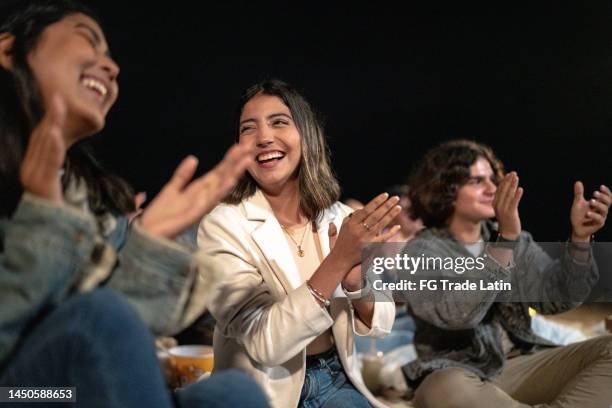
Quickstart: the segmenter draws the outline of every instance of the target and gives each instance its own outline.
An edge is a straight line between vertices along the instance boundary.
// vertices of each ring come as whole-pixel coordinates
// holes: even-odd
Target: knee
[[[447,368],[434,371],[426,377],[426,378],[416,390],[414,401],[416,406],[420,408],[439,407],[471,407],[475,406],[475,402],[478,384],[483,382],[480,378],[470,371],[458,368]]]
[[[177,398],[180,402],[180,406],[197,406],[218,407],[237,406],[251,408],[259,408],[268,407],[268,402],[263,392],[256,382],[249,376],[240,370],[232,369],[214,373],[209,379],[197,382],[177,392]]]
[[[129,338],[142,340],[146,339],[152,341],[152,337],[135,311],[121,295],[110,289],[101,288],[84,294],[74,296],[61,306],[55,319],[65,319],[70,322],[67,328],[68,335],[78,338],[88,339],[94,337],[98,341],[116,342],[120,340]]]
[[[256,401],[260,400],[265,401],[265,396],[260,387],[253,378],[242,371],[237,369],[227,369],[214,374],[210,377],[211,385],[218,387],[222,387],[227,390],[231,390],[239,395],[250,396]],[[265,406],[256,404],[252,406]]]

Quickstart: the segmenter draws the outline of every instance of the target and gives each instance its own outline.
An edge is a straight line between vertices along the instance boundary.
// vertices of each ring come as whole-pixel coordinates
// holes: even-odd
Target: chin
[[[495,217],[495,212],[493,211],[489,212],[487,212],[483,214],[482,219],[485,220],[491,219]]]
[[[82,107],[79,109],[74,109],[71,115],[71,122],[76,124],[76,128],[80,131],[77,132],[85,136],[90,136],[102,130],[105,125],[105,114],[95,109],[85,109]]]
[[[88,135],[92,135],[99,132],[104,128],[105,124],[105,116],[99,115],[89,115],[85,118],[84,123],[84,128],[88,134]]]

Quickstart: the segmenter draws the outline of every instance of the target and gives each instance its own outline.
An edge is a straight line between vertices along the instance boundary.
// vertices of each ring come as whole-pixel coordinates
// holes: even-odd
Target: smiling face
[[[240,117],[239,136],[240,140],[251,139],[256,143],[256,155],[254,164],[247,170],[262,190],[271,194],[277,194],[290,183],[297,183],[298,168],[301,158],[301,148],[300,135],[293,119],[290,109],[276,96],[259,93],[248,101],[244,106]]]
[[[69,145],[104,128],[106,115],[116,100],[118,93],[117,79],[119,68],[109,55],[108,46],[101,29],[95,20],[83,14],[75,13],[67,16],[57,22],[46,27],[33,50],[28,55],[28,62],[41,94],[43,106],[48,106],[53,95],[59,95],[63,100],[67,109],[65,136]]]
[[[493,202],[496,191],[495,175],[488,160],[480,156],[470,167],[470,176],[466,184],[462,185],[457,191],[457,197],[454,204],[454,210],[453,217],[464,219],[473,222],[479,222],[494,217],[495,213],[493,206]]]

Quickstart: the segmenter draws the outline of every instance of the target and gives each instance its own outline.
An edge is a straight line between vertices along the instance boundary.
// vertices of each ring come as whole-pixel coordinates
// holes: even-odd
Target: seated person
[[[409,256],[442,257],[482,257],[484,267],[477,276],[486,282],[511,280],[513,292],[539,294],[539,301],[509,301],[504,290],[470,291],[438,290],[428,296],[416,296],[408,292],[406,298],[417,325],[414,341],[419,358],[402,368],[406,384],[413,393],[416,407],[493,407],[538,406],[604,407],[612,402],[610,378],[612,371],[612,337],[606,336],[558,348],[532,332],[528,307],[542,314],[560,313],[577,305],[585,298],[599,278],[589,240],[604,224],[612,199],[611,191],[604,185],[588,201],[584,199],[582,182],[576,182],[570,214],[571,236],[560,259],[554,260],[522,229],[518,206],[523,193],[516,173],[503,174],[502,165],[490,148],[473,142],[460,140],[445,143],[429,151],[420,162],[413,174],[410,193],[413,215],[422,219],[426,227],[402,251]],[[494,216],[498,220],[497,230],[491,220]]]
[[[396,310],[389,297],[365,287],[361,272],[361,247],[364,242],[383,242],[399,231],[397,226],[382,234],[382,231],[399,212],[399,198],[382,194],[355,212],[338,202],[339,186],[332,172],[324,134],[309,103],[293,88],[282,81],[274,80],[258,84],[247,90],[241,102],[238,123],[239,141],[252,141],[256,144],[255,161],[226,201],[204,218],[200,226],[198,241],[211,267],[229,276],[217,289],[209,310],[217,320],[214,336],[215,368],[239,367],[248,371],[265,388],[275,407],[281,408],[301,406],[358,407],[381,406],[363,384],[354,351],[353,335],[381,337],[390,332]]]
[[[167,390],[153,345],[152,334],[174,333],[203,311],[197,259],[192,251],[176,243],[175,238],[206,214],[230,188],[249,162],[250,146],[235,147],[215,170],[190,183],[198,161],[188,157],[130,231],[125,217],[134,210],[132,189],[123,181],[105,171],[80,143],[103,128],[106,115],[117,98],[119,68],[110,55],[105,37],[94,15],[82,5],[63,0],[37,0],[15,3],[9,11],[3,10],[0,26],[0,230],[0,387],[76,387],[76,407],[152,407],[189,406],[268,405],[258,387],[244,373],[229,373],[185,388],[174,396]],[[210,187],[210,180],[227,180]]]

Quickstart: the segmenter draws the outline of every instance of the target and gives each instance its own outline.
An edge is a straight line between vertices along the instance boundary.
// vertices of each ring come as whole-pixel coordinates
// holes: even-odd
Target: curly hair
[[[454,211],[454,203],[457,197],[457,190],[467,182],[470,176],[470,167],[480,158],[486,159],[491,166],[495,179],[500,181],[504,174],[503,164],[495,155],[490,147],[470,140],[453,140],[444,143],[428,151],[417,165],[410,178],[409,197],[412,203],[410,215],[413,219],[421,219],[426,227],[445,228]]]

